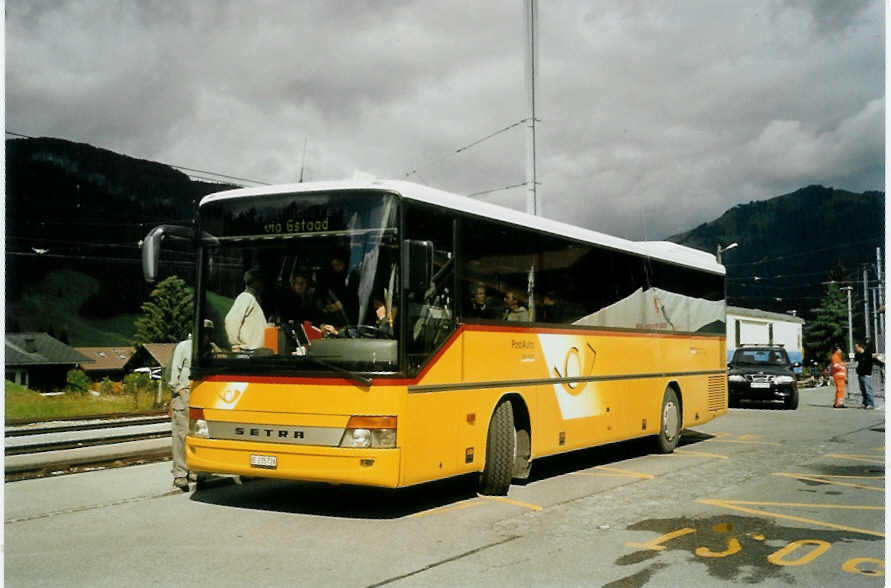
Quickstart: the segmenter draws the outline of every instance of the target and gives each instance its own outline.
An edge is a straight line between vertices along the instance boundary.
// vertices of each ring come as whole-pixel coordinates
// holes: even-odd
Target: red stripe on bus
[[[719,336],[704,336],[692,334],[675,334],[656,332],[633,332],[551,328],[468,324],[462,324],[428,362],[421,372],[415,378],[383,377],[373,378],[372,385],[383,386],[411,386],[418,385],[441,357],[465,331],[474,332],[486,332],[552,334],[592,336],[618,336],[680,338],[705,338],[709,339],[720,338]],[[220,374],[203,378],[203,381],[216,382],[238,382],[301,385],[356,385],[354,381],[344,378],[320,378],[297,376],[226,375]]]

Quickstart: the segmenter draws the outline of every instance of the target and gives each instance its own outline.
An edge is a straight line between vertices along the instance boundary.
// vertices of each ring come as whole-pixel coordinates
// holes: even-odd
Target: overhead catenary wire
[[[777,256],[764,258],[750,262],[730,263],[724,263],[725,267],[731,268],[768,263],[776,261],[785,260],[789,258],[803,256],[828,251],[833,251],[842,248],[857,246],[867,243],[873,243],[884,238],[884,234],[877,234],[861,240],[838,244],[834,246],[815,249],[802,250],[797,252],[787,253]]]
[[[484,195],[515,188],[525,186],[529,183],[524,181],[520,183],[510,185],[498,188],[467,194],[467,197],[472,197]]]
[[[413,175],[417,175],[419,171],[431,166],[470,149],[475,146],[505,132],[528,122],[528,117],[502,128],[474,141],[418,166],[403,174],[404,177],[409,177]]]

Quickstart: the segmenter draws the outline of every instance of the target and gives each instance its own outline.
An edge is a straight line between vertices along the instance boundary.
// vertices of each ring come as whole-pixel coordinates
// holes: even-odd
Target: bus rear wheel
[[[490,421],[488,432],[486,450],[486,462],[479,481],[479,493],[485,495],[506,495],[511,482],[516,455],[517,441],[516,431],[514,427],[513,410],[510,401],[504,401],[497,406]]]
[[[662,454],[672,453],[677,446],[681,431],[681,412],[676,392],[670,387],[665,390],[663,397],[660,414],[660,431],[656,438],[656,450]]]

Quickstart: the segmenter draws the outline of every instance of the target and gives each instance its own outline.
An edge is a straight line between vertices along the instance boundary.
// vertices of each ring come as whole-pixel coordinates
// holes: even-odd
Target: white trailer
[[[785,314],[732,306],[726,306],[726,325],[727,333],[726,342],[728,363],[736,348],[745,344],[780,344],[784,346],[792,362],[802,362],[802,332],[805,321],[799,317]]]

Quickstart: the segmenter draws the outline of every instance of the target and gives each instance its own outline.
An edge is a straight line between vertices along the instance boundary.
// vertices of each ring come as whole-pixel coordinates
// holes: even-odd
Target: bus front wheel
[[[494,412],[489,425],[486,449],[486,462],[479,481],[479,493],[485,495],[506,495],[511,482],[516,454],[517,441],[514,425],[513,410],[510,401],[499,403]]]
[[[660,431],[656,438],[656,448],[659,453],[672,453],[677,446],[681,432],[681,412],[676,392],[670,387],[665,390],[663,397],[660,414]]]

